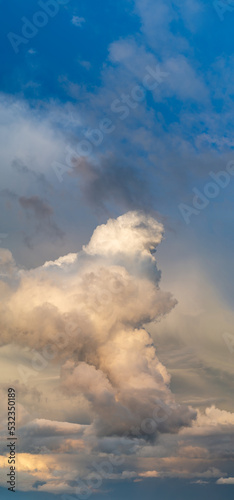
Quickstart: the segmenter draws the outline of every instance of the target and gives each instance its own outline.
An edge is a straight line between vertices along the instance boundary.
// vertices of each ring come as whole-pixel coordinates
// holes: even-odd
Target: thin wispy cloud
[[[72,19],[72,24],[78,27],[83,27],[83,26],[86,21],[83,17],[75,16],[73,16]]]

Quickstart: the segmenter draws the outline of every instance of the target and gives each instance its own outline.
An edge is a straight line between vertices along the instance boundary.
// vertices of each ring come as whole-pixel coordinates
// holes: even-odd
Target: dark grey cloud
[[[45,482],[41,481],[37,481],[31,486],[35,489],[37,489],[41,486],[45,485],[47,483],[44,481]]]
[[[30,197],[20,197],[19,200],[20,205],[26,210],[30,210],[34,212],[36,218],[40,219],[44,219],[51,216],[53,213],[53,211],[51,207],[37,196],[32,196]]]
[[[42,187],[45,192],[52,191],[52,186],[47,180],[45,175],[41,172],[37,172],[27,165],[20,159],[17,158],[13,160],[11,165],[14,170],[18,173],[22,175],[30,177],[35,181]]]
[[[29,220],[34,222],[35,228],[32,235],[25,234],[25,242],[27,246],[31,246],[34,238],[38,233],[45,233],[47,237],[48,237],[54,241],[57,239],[63,239],[64,233],[52,219],[54,212],[51,206],[45,201],[35,194],[34,196],[28,197],[23,196],[18,199],[20,205],[24,211]]]
[[[74,166],[70,175],[79,177],[81,184],[81,189],[88,203],[102,211],[108,212],[110,208],[109,205],[122,206],[128,209],[148,209],[152,207],[153,199],[150,188],[150,184],[147,179],[144,171],[133,164],[131,160],[127,161],[126,159],[107,154],[100,157],[99,165],[95,165],[85,158],[74,160]]]

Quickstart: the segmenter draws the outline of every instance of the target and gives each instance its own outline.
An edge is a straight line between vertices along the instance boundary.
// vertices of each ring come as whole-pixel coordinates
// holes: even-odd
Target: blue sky
[[[227,499],[232,498],[232,486],[224,486],[221,490],[213,484],[207,485],[189,485],[184,482],[178,481],[157,481],[150,479],[148,484],[140,485],[138,484],[133,486],[130,482],[126,485],[119,485],[118,483],[107,485],[105,495],[101,494],[97,494],[95,498],[99,500],[103,498],[103,496],[109,500],[111,498],[117,499],[120,495],[124,498],[131,498],[141,499],[143,494],[150,500],[156,497],[155,495],[164,500],[170,500],[172,496],[177,500],[184,498],[189,495],[191,500],[195,500],[199,497],[203,500],[209,495],[215,500],[219,500],[221,494]],[[27,492],[22,493],[18,492],[16,497],[20,500],[26,497],[26,500],[30,500],[35,498],[39,500],[54,500],[60,498],[60,495],[42,494],[35,492],[31,493]],[[9,493],[2,489],[1,488],[1,493],[3,500],[9,498]]]
[[[6,307],[13,311],[28,298],[30,303],[20,325],[6,326],[6,330],[25,329],[24,318],[30,319],[36,340],[40,335],[25,282],[38,289],[42,264],[79,252],[80,261],[59,262],[69,291],[73,290],[72,273],[84,273],[89,264],[105,287],[106,275],[96,270],[99,264],[123,267],[138,280],[145,273],[145,282],[140,285],[150,291],[149,274],[155,275],[163,290],[169,290],[178,302],[175,309],[167,295],[161,297],[164,319],[156,324],[150,311],[147,328],[155,344],[158,357],[170,374],[172,393],[179,405],[188,405],[200,411],[196,426],[190,421],[188,433],[178,428],[176,438],[171,428],[153,446],[137,443],[136,459],[129,460],[127,471],[132,477],[125,481],[122,469],[102,486],[101,493],[95,492],[95,498],[139,497],[143,494],[150,500],[157,492],[160,498],[212,497],[229,499],[233,493],[232,453],[225,444],[234,427],[234,407],[230,395],[233,379],[233,351],[225,344],[223,335],[233,330],[233,220],[234,171],[233,74],[234,70],[233,37],[234,8],[228,0],[218,2],[195,0],[128,0],[110,1],[42,0],[11,0],[6,4],[1,1],[0,144],[1,150],[0,231],[1,261],[9,274],[7,281],[13,295],[22,277],[15,299],[5,294]],[[17,491],[17,498],[51,499],[56,487],[60,498],[67,480],[67,468],[73,454],[73,432],[68,432],[71,450],[66,454],[60,441],[57,448],[57,422],[92,426],[87,393],[75,397],[78,405],[84,405],[84,410],[75,411],[69,399],[67,410],[59,403],[57,409],[46,410],[47,380],[55,393],[61,396],[58,382],[66,361],[61,357],[57,364],[47,367],[38,381],[37,423],[22,419],[22,453],[38,457],[46,453],[53,468],[64,459],[63,483],[58,485],[46,472],[46,486],[31,492],[33,473],[23,469],[26,492]],[[28,337],[13,340],[21,346],[10,355],[11,333],[4,338],[0,353],[6,371],[2,381],[3,387],[9,378],[18,384],[24,416],[32,411],[33,381],[25,389],[13,368],[19,362],[30,363]],[[153,260],[143,252],[138,263],[118,227],[129,227],[129,241],[134,240],[132,217],[137,217],[138,227],[147,227],[155,231],[154,219],[164,226],[165,238],[153,242],[157,248],[157,263],[162,272],[162,279],[152,267]],[[55,283],[57,298],[61,284],[59,271],[49,264],[44,292],[49,302],[51,279]],[[107,453],[105,438],[92,430],[92,457]],[[157,472],[160,477],[143,476],[141,471],[152,472],[153,457],[167,459],[171,466],[171,474],[165,463]],[[31,424],[46,442],[29,445],[26,435]],[[111,250],[103,226],[109,231],[109,237],[123,242],[121,258],[115,248]],[[78,461],[85,476],[89,463],[86,453],[84,461],[78,452]],[[62,299],[53,298],[53,306],[63,309]],[[79,282],[79,297],[82,304],[86,293]],[[194,466],[191,448],[196,448],[198,468]],[[88,446],[87,431],[83,430],[84,447]],[[100,241],[103,245],[103,254],[95,250]],[[204,449],[200,437],[206,428]],[[43,432],[52,432],[49,444]],[[185,454],[192,463],[185,469]],[[118,433],[113,422],[111,438]],[[113,225],[106,223],[110,218],[117,219]],[[139,242],[144,240],[144,234],[138,233]],[[68,350],[67,356],[73,361],[73,354]],[[49,4],[52,13],[45,14]],[[125,216],[129,211],[139,215]],[[88,319],[85,327],[89,333]]]
[[[189,485],[184,482],[178,481],[166,481],[156,481],[151,479],[148,484],[140,485],[138,484],[133,486],[131,483],[123,486],[116,483],[111,485],[107,485],[105,496],[103,493],[95,495],[97,500],[101,500],[103,496],[109,500],[111,498],[117,499],[120,495],[124,498],[131,498],[141,499],[143,494],[150,500],[156,496],[165,500],[170,500],[172,496],[177,500],[184,498],[189,495],[191,500],[195,500],[199,497],[203,500],[209,495],[215,500],[219,500],[221,494],[227,499],[232,498],[232,486],[224,486],[222,490],[218,489],[213,484],[209,485]],[[56,495],[44,494],[43,496],[39,493],[34,492],[30,493],[25,492],[21,493],[17,492],[17,497],[20,500],[24,498],[27,500],[35,499],[51,500],[61,498]],[[3,489],[1,493],[3,500],[8,498],[9,493],[4,493]]]

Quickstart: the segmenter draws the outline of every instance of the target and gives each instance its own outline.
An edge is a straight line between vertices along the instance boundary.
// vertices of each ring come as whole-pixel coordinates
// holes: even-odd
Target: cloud
[[[232,332],[234,318],[233,311],[217,283],[202,263],[203,256],[191,257],[193,251],[192,246],[188,249],[188,242],[182,241],[177,248],[167,240],[168,253],[165,257],[159,248],[160,261],[165,270],[162,277],[164,288],[171,290],[178,301],[177,307],[161,322],[150,329],[162,361],[166,365],[172,376],[175,391],[179,393],[185,402],[199,408],[203,414],[205,407],[214,405],[233,412],[234,408],[232,400],[230,399],[231,383],[234,374],[233,357],[226,344],[223,337],[223,332]]]
[[[198,0],[187,0],[183,2],[180,0],[171,0],[166,3],[160,0],[156,3],[151,0],[135,0],[135,8],[138,15],[140,16],[142,24],[141,28],[144,35],[154,50],[161,51],[165,54],[171,54],[176,52],[187,51],[189,47],[188,38],[182,35],[181,23],[192,32],[196,31],[200,28],[204,12],[204,5]],[[180,26],[180,30],[174,34],[173,25]]]
[[[209,456],[209,453],[207,449],[205,448],[200,447],[196,446],[181,446],[179,450],[179,456],[186,457],[189,459],[192,458],[205,458]]]
[[[99,156],[98,164],[94,164],[89,160],[84,158],[77,160],[74,159],[72,169],[70,173],[70,177],[78,177],[80,186],[87,202],[92,206],[102,211],[108,212],[108,207],[110,203],[120,204],[129,209],[149,209],[152,203],[152,197],[150,193],[149,185],[141,169],[120,157],[108,154]]]
[[[33,436],[43,437],[50,436],[60,436],[71,435],[76,434],[74,435],[82,434],[86,426],[82,426],[78,424],[76,424],[65,422],[61,422],[51,421],[43,419],[36,419],[20,429],[21,436],[25,435],[26,436],[30,435]]]
[[[83,249],[87,254],[91,255],[110,256],[114,256],[119,254],[124,256],[133,258],[138,255],[142,259],[146,257],[150,259],[151,263],[156,263],[152,253],[156,251],[157,246],[161,243],[163,236],[164,229],[162,224],[158,222],[151,217],[141,215],[136,212],[130,212],[116,219],[118,220],[111,219],[105,224],[99,227],[95,230],[89,244]]]
[[[46,482],[41,481],[37,481],[31,486],[36,489],[37,489],[42,486],[46,484]]]
[[[23,196],[19,198],[19,203],[25,212],[27,216],[30,220],[32,215],[35,220],[36,224],[35,231],[35,235],[39,232],[46,233],[50,238],[55,239],[63,239],[64,233],[52,219],[54,212],[52,208],[48,203],[43,200],[38,196],[33,196],[27,197]],[[33,237],[32,236],[27,236],[27,240],[30,245]]]
[[[209,484],[209,482],[208,481],[200,480],[196,480],[198,481],[194,481],[190,484],[201,484],[199,485]]]
[[[210,428],[217,427],[215,428],[220,427],[221,428],[224,426],[234,426],[234,414],[230,412],[216,408],[217,407],[213,406],[211,407],[206,409],[205,414],[199,416],[197,420],[196,426],[199,427],[204,427],[206,424],[210,426]]]
[[[9,278],[13,275],[14,275],[17,269],[12,255],[10,251],[7,249],[2,248],[1,250],[0,248],[0,279],[4,277]]]
[[[216,481],[216,484],[223,485],[234,485],[234,477],[231,477],[225,478],[222,477]]]
[[[25,262],[26,267],[30,265],[34,258],[38,264],[44,253],[45,247],[52,246],[55,241],[57,246],[63,245],[62,235],[64,231],[58,227],[58,203],[54,173],[51,166],[54,160],[61,158],[64,153],[66,145],[65,138],[60,129],[56,131],[56,118],[64,123],[66,112],[61,112],[54,105],[46,104],[39,109],[35,106],[33,110],[24,100],[0,93],[0,111],[1,115],[0,130],[0,145],[2,152],[2,172],[1,183],[0,212],[2,216],[1,227],[6,228],[9,235],[11,248],[14,248],[18,259]],[[34,247],[34,252],[30,251]]]
[[[188,434],[206,436],[213,435],[217,435],[217,433],[227,433],[229,428],[231,433],[234,432],[234,413],[219,409],[213,405],[210,407],[206,408],[204,413],[198,410],[197,416],[196,420],[188,431]]]
[[[87,441],[85,443],[85,433],[89,426],[71,423],[69,422],[60,422],[38,418],[33,420],[28,421],[24,424],[18,425],[19,429],[18,430],[21,441],[21,453],[30,453],[34,455],[39,454],[50,454],[48,453],[59,454],[74,453],[74,452],[85,448]]]
[[[82,17],[77,16],[73,16],[72,19],[72,24],[78,27],[82,27],[85,22],[86,22],[84,18]]]
[[[53,342],[61,367],[61,388],[69,397],[82,395],[89,405],[93,433],[102,436],[121,435],[132,432],[149,438],[158,432],[177,432],[181,426],[189,426],[197,414],[193,410],[176,404],[169,387],[170,377],[165,367],[160,363],[151,337],[144,328],[144,324],[162,319],[177,303],[170,294],[159,289],[161,274],[157,268],[154,254],[163,237],[163,226],[151,217],[142,213],[130,212],[97,228],[88,245],[84,246],[82,252],[61,258],[54,262],[48,262],[40,268],[28,271],[16,270],[14,288],[8,287],[2,307],[2,344],[14,343],[43,351]],[[152,433],[142,430],[141,426],[145,419],[152,418],[158,400],[163,401],[168,415],[166,419],[159,419]],[[38,217],[46,218],[50,208],[36,200],[24,200],[24,204],[36,211]],[[62,338],[62,348],[56,347]],[[34,367],[39,362],[35,356]]]
[[[29,197],[20,197],[19,200],[20,205],[26,210],[30,210],[34,212],[36,218],[41,219],[45,219],[49,217],[53,214],[53,211],[51,207],[40,199],[38,196],[33,196]]]
[[[35,180],[36,178],[37,183],[43,188],[45,192],[51,192],[52,187],[46,179],[46,178],[45,174],[38,172],[36,172],[19,159],[14,159],[11,164],[12,168],[22,175],[26,176],[30,176]]]
[[[132,471],[123,471],[122,474],[123,479],[131,479],[136,477],[137,476],[136,472]]]
[[[190,100],[197,101],[203,101],[208,98],[208,90],[203,79],[203,75],[199,73],[197,69],[192,64],[192,60],[183,54],[177,53],[167,57],[158,65],[158,60],[156,55],[149,52],[143,44],[141,45],[131,38],[114,41],[109,48],[109,57],[112,62],[119,64],[119,70],[123,68],[130,78],[135,77],[140,84],[143,76],[147,72],[147,68],[151,68],[150,73],[159,67],[162,74],[161,83],[158,87],[156,92],[151,92],[156,101],[162,101],[163,98],[167,98],[175,97],[184,103]],[[134,63],[137,59],[137,65]]]
[[[157,471],[153,470],[154,471],[148,471],[140,473],[139,472],[139,477],[148,478],[158,477],[159,475]]]

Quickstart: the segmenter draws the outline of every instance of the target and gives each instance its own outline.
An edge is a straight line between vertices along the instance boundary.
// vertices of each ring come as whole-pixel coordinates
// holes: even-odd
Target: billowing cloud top
[[[130,212],[117,218],[117,220],[110,219],[106,225],[99,226],[95,231],[88,245],[84,249],[85,252],[91,255],[114,255],[119,253],[132,256],[137,254],[146,255],[155,251],[157,246],[161,243],[163,234],[163,225],[159,223],[151,217],[140,214],[137,212]]]

